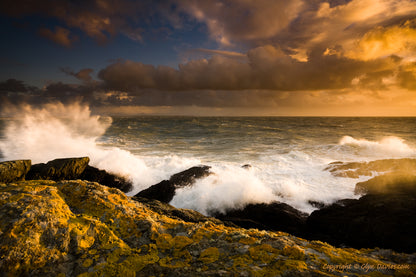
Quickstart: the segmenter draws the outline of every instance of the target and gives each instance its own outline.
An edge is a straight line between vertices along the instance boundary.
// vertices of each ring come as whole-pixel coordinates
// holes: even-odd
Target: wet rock
[[[173,198],[175,194],[175,190],[178,188],[193,185],[197,179],[205,177],[211,174],[209,166],[197,166],[188,169],[179,173],[172,175],[169,180],[164,180],[159,183],[139,192],[134,196],[158,200],[165,203],[169,203]]]
[[[89,157],[81,157],[79,158],[69,158],[57,159],[50,161],[45,164],[42,163],[33,165],[27,174],[26,177],[27,180],[56,180],[54,181],[62,180],[66,180],[79,179],[79,178],[87,166],[89,162]]]
[[[407,172],[395,172],[377,176],[367,181],[357,183],[355,187],[355,194],[382,194],[407,193],[411,193],[416,194],[416,175],[411,175]]]
[[[268,204],[264,203],[258,204],[250,204],[239,210],[230,210],[223,214],[215,214],[215,217],[223,221],[229,221],[234,223],[239,226],[246,228],[254,228],[266,230],[271,230],[288,232],[297,235],[302,234],[306,222],[307,214],[297,210],[289,205],[284,203],[274,202]]]
[[[1,162],[0,165],[0,183],[7,183],[22,180],[26,179],[25,178],[25,176],[29,170],[31,166],[31,160],[16,160],[14,161],[9,161]]]
[[[131,181],[121,176],[114,174],[109,173],[106,171],[88,165],[79,177],[80,179],[90,181],[97,182],[105,186],[113,188],[117,188],[126,193],[133,189],[133,185]]]
[[[334,162],[329,164],[325,170],[329,171],[333,175],[337,177],[359,178],[359,176],[371,176],[375,173],[386,173],[396,171],[402,171],[406,172],[410,174],[416,174],[416,159],[404,158],[402,159],[386,159],[367,162],[351,162],[347,163],[341,162]]]
[[[307,226],[309,234],[306,238],[322,240],[337,245],[345,245],[357,248],[365,248],[374,247],[387,248],[402,252],[416,252],[416,220],[416,195],[405,193],[395,193],[393,194],[372,194],[366,195],[357,200],[351,199],[345,199],[322,209],[313,212],[307,219]]]

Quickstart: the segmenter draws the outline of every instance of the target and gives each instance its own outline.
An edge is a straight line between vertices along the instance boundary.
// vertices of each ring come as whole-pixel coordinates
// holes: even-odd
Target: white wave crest
[[[392,136],[384,137],[377,141],[373,141],[364,139],[357,139],[350,136],[345,136],[340,140],[339,145],[344,146],[350,146],[355,147],[360,154],[368,156],[392,158],[399,157],[407,157],[411,156],[416,155],[416,149],[410,146],[402,139],[398,137]]]

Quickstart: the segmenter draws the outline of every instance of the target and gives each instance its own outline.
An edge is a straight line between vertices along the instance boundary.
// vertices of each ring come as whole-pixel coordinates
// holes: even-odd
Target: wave
[[[64,105],[59,103],[45,105],[39,108],[24,106],[20,108],[19,117],[7,122],[3,132],[3,137],[0,143],[0,149],[4,160],[25,159],[31,159],[33,163],[41,163],[58,158],[85,156],[90,157],[90,165],[122,175],[132,180],[135,188],[130,194],[134,194],[143,189],[162,180],[179,171],[194,165],[197,161],[193,159],[184,160],[172,155],[161,157],[157,159],[150,159],[134,155],[128,151],[115,147],[102,148],[96,142],[105,132],[112,122],[111,118],[91,114],[89,107],[81,104]]]
[[[23,159],[31,159],[33,163],[46,162],[53,159],[66,157],[89,156],[91,165],[108,171],[126,176],[133,181],[134,189],[129,195],[133,195],[140,191],[192,166],[203,164],[211,166],[213,174],[196,182],[192,187],[179,189],[171,203],[178,208],[190,208],[206,214],[212,212],[242,207],[249,203],[266,203],[279,200],[305,212],[310,212],[315,209],[307,202],[314,201],[329,203],[344,198],[353,198],[355,183],[366,179],[338,178],[323,170],[329,162],[347,157],[351,160],[403,157],[410,157],[416,155],[416,150],[399,137],[385,137],[378,141],[374,141],[344,136],[337,144],[323,143],[316,145],[310,140],[305,142],[301,136],[296,147],[281,139],[276,139],[274,144],[264,145],[264,142],[246,141],[237,147],[232,147],[242,139],[236,132],[231,134],[221,150],[199,147],[198,140],[182,153],[173,154],[170,150],[179,142],[175,140],[155,142],[151,139],[150,151],[145,154],[136,149],[134,154],[126,150],[127,146],[134,148],[141,143],[141,138],[150,136],[145,133],[140,133],[140,127],[134,127],[135,132],[130,132],[128,139],[136,144],[125,144],[123,134],[114,133],[110,136],[106,135],[108,128],[114,124],[110,117],[94,115],[88,107],[80,104],[66,105],[55,103],[36,108],[28,106],[19,108],[19,116],[7,121],[0,137],[0,149],[4,160]],[[214,144],[223,139],[224,135],[216,136],[204,134],[200,134],[202,139],[208,136]],[[124,126],[136,126],[135,118]],[[252,165],[248,170],[240,166],[248,163]],[[247,149],[245,154],[238,152]],[[236,121],[235,126],[241,126]]]
[[[410,146],[402,139],[396,136],[392,136],[384,137],[377,141],[373,141],[364,139],[357,139],[350,136],[343,136],[338,145],[352,147],[354,152],[359,155],[363,156],[384,157],[390,158],[401,157],[410,157],[416,155],[416,148]]]

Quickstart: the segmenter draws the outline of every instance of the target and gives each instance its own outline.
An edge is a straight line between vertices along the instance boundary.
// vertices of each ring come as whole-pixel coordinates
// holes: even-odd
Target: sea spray
[[[393,158],[416,158],[415,119],[341,118],[232,118],[154,117],[108,117],[93,115],[88,107],[80,104],[64,105],[57,103],[36,108],[27,106],[16,110],[18,116],[2,121],[4,127],[0,132],[0,148],[4,160],[29,158],[36,163],[64,157],[89,156],[91,165],[132,178],[134,185],[132,195],[181,171],[201,164],[211,166],[212,176],[198,180],[192,187],[179,189],[171,203],[179,208],[191,208],[207,214],[213,211],[224,211],[231,208],[239,208],[249,203],[280,201],[306,212],[314,211],[311,201],[329,204],[342,198],[358,198],[354,193],[355,184],[372,176],[362,176],[358,179],[335,177],[325,169],[330,162],[339,161],[351,162]],[[249,168],[241,168],[245,164],[251,164]]]
[[[174,162],[177,158],[171,155],[152,160],[149,167],[145,162],[146,158],[140,157],[118,147],[102,147],[97,142],[111,124],[112,118],[93,115],[88,107],[77,103],[70,105],[64,105],[60,103],[48,104],[38,108],[23,105],[18,117],[8,121],[3,132],[3,138],[0,142],[0,149],[5,160],[24,159],[31,159],[33,163],[46,162],[53,159],[67,157],[89,156],[91,165],[129,178],[133,181],[134,190],[129,194],[133,194],[151,185],[169,177],[170,175],[195,164],[195,159],[187,161]]]

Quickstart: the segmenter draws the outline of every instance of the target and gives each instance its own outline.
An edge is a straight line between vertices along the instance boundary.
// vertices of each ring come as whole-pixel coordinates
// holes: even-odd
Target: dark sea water
[[[214,174],[197,182],[192,188],[180,189],[171,203],[175,206],[194,209],[204,213],[210,211],[242,206],[248,203],[282,201],[309,213],[314,209],[308,204],[310,200],[330,203],[342,198],[356,198],[353,192],[356,183],[370,178],[363,176],[357,179],[334,177],[324,168],[332,161],[366,161],[389,158],[416,157],[416,118],[368,118],[326,117],[109,117],[92,116],[87,109],[79,108],[67,112],[72,116],[56,116],[50,112],[25,114],[17,118],[4,118],[0,120],[0,148],[3,160],[30,158],[34,163],[47,161],[59,157],[90,156],[92,165],[128,176],[133,180],[135,187],[133,194],[189,167],[202,164],[211,166]],[[247,170],[241,167],[246,164],[252,165]]]

